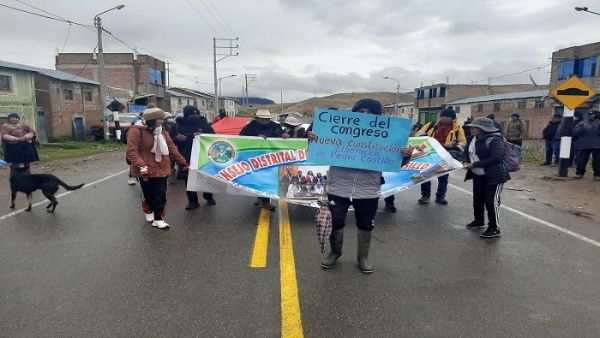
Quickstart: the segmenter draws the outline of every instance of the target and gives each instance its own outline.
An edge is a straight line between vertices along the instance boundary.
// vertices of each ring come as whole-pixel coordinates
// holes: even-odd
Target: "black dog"
[[[43,194],[50,202],[46,207],[48,212],[53,213],[58,203],[54,195],[59,190],[59,185],[68,190],[76,190],[81,188],[85,184],[81,184],[74,186],[70,186],[55,176],[50,174],[38,174],[16,173],[10,178],[11,196],[11,203],[10,208],[15,208],[15,201],[17,192],[22,192],[26,194],[28,203],[26,211],[30,211],[32,207],[32,192],[41,188]]]

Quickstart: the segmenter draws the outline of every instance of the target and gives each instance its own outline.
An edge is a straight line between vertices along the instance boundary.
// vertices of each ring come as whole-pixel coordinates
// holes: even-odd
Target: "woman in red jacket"
[[[169,224],[164,221],[167,185],[167,179],[171,173],[171,160],[175,160],[181,169],[186,170],[189,166],[184,157],[179,153],[168,132],[162,128],[165,116],[165,112],[158,108],[145,109],[142,117],[145,122],[143,126],[139,125],[131,126],[127,138],[127,157],[131,162],[131,174],[139,179],[143,194],[142,206],[147,222],[152,222],[153,226],[161,229],[168,228]]]

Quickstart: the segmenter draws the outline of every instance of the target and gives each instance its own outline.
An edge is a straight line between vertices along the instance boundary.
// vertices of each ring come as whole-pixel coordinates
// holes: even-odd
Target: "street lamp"
[[[382,78],[395,81],[397,84],[396,90],[397,98],[395,105],[395,115],[398,116],[399,116],[398,110],[398,106],[400,98],[399,93],[400,88],[400,84],[399,80],[386,76]]]
[[[101,15],[113,10],[120,10],[126,6],[122,4],[102,12],[98,14],[94,17],[94,23],[97,29],[98,39],[98,71],[100,86],[100,100],[101,108],[103,111],[103,124],[104,140],[110,140],[110,134],[107,110],[106,105],[107,89],[106,84],[104,59],[103,56],[102,37],[102,33],[103,29],[102,27],[100,15]]]
[[[236,74],[234,74],[227,76],[218,78],[219,88],[219,96],[223,95],[222,94],[222,79],[228,79],[226,78],[236,77]]]
[[[600,13],[595,12],[588,10],[588,7],[575,7],[574,9],[577,11],[582,11],[597,15],[600,15]]]

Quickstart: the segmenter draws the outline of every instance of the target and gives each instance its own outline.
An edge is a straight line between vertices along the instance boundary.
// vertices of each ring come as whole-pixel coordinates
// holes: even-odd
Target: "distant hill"
[[[248,97],[248,104],[252,106],[259,105],[272,105],[276,103],[272,100],[266,98],[254,97]],[[241,104],[246,102],[246,98],[244,97],[231,97],[234,99],[239,103]]]
[[[311,116],[312,116],[316,107],[322,108],[335,107],[339,109],[350,109],[357,100],[364,98],[373,98],[378,100],[384,105],[390,104],[396,102],[396,93],[384,92],[369,92],[365,93],[339,93],[328,96],[308,99],[295,103],[284,103],[283,108],[284,112],[290,112],[294,111]],[[414,102],[414,96],[412,92],[410,93],[400,93],[400,102]],[[282,106],[281,104],[273,104],[271,105],[260,107],[269,109],[274,113],[281,112]]]

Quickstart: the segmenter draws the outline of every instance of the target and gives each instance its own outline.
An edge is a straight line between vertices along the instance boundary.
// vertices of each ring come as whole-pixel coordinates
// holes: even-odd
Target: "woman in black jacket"
[[[488,228],[479,236],[483,238],[491,238],[500,236],[498,211],[500,206],[500,200],[503,184],[511,179],[504,163],[505,145],[499,130],[491,119],[485,118],[476,118],[467,126],[471,128],[472,137],[467,144],[464,158],[467,160],[463,168],[468,169],[465,180],[473,179],[473,196],[474,220],[465,227],[469,229],[485,226],[484,206],[488,213]]]

